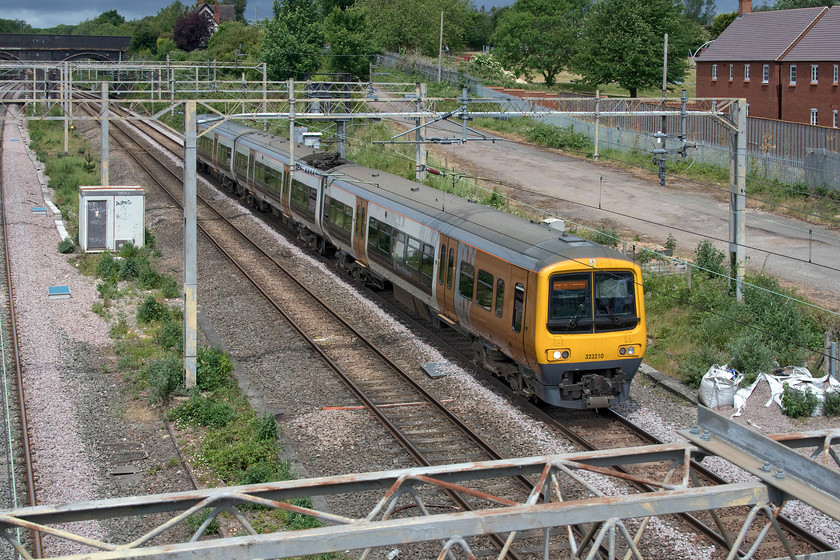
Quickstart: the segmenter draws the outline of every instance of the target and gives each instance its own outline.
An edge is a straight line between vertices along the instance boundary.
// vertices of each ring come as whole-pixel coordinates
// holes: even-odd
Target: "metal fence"
[[[773,180],[788,184],[804,183],[810,186],[840,190],[840,129],[754,117],[748,117],[747,146],[747,168],[749,176],[758,179]],[[601,118],[599,124],[599,151],[609,148],[621,151],[634,151],[649,152],[658,146],[657,139],[652,136],[662,128],[662,117],[650,116]],[[730,135],[728,129],[712,118],[704,116],[689,116],[687,123],[687,139],[697,146],[687,155],[694,162],[728,169],[730,160]],[[380,57],[380,65],[419,74],[431,81],[437,81],[440,70],[441,81],[467,88],[475,97],[504,99],[509,108],[515,93],[510,90],[500,91],[483,86],[480,80],[462,72],[436,66],[421,59],[389,53]],[[585,134],[594,142],[595,134],[595,120],[569,116],[554,115],[547,117],[541,117],[541,121]],[[667,118],[666,129],[670,135],[676,136],[682,128],[678,116]],[[521,100],[523,110],[533,110],[532,102]],[[563,97],[592,97],[565,93]]]

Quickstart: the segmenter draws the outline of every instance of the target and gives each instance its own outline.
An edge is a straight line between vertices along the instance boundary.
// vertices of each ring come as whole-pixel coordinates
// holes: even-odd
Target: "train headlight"
[[[633,355],[635,354],[635,348],[632,346],[631,346],[627,348],[627,354],[632,356]]]
[[[570,356],[570,351],[567,349],[554,349],[547,351],[547,357],[548,361],[553,362],[559,361],[568,360]]]
[[[619,347],[618,351],[619,355],[623,357],[628,356],[634,356],[639,352],[639,348],[635,345],[629,345],[627,346],[623,346]]]
[[[619,350],[619,355],[623,356],[626,355],[627,351],[627,348],[625,347],[620,347]]]

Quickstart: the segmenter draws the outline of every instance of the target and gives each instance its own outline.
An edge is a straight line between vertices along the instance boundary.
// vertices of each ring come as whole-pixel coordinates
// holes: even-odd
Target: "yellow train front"
[[[537,273],[536,306],[538,311],[534,316],[533,355],[537,363],[531,365],[535,375],[533,390],[536,396],[543,401],[570,408],[602,408],[628,399],[631,382],[642,360],[646,344],[646,332],[640,268],[622,256],[593,256],[590,250],[582,256],[563,260],[543,268]]]

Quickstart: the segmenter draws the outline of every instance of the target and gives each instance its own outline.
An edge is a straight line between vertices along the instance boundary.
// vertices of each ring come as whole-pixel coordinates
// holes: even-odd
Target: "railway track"
[[[350,325],[330,310],[330,306],[309,290],[315,308],[301,305],[301,295],[282,289],[267,287],[259,290],[323,358],[351,390],[360,404],[368,408],[418,464],[426,465],[502,458],[499,454],[484,444],[480,437],[473,435],[439,403],[419,387],[412,387],[413,380],[405,368],[388,359],[383,351],[374,349],[375,345],[363,335],[349,333]],[[640,431],[622,418],[579,413],[558,417],[539,410],[546,423],[553,426],[585,449],[601,449],[654,443],[655,438]],[[286,271],[276,259],[264,252],[243,233],[238,241],[229,239],[219,244],[220,249],[233,261],[236,255],[255,251],[262,253],[261,264],[250,262],[237,265],[255,286],[271,284],[279,270],[294,282],[294,275]],[[734,514],[724,519],[683,519],[724,549],[740,515]],[[827,545],[789,521],[785,524],[799,554],[831,549]],[[232,237],[215,228],[227,221],[225,228],[239,229],[219,211],[213,219],[202,214],[214,205],[205,199],[205,210],[200,211],[201,228],[209,236]],[[759,549],[762,557],[784,556],[784,549],[780,543],[765,540]],[[325,331],[323,322],[310,320],[324,312],[332,313],[335,320],[335,330]],[[521,487],[518,491],[512,484],[500,492],[499,488],[492,489],[495,494],[509,493],[514,500],[524,500]],[[692,467],[713,484],[722,482],[696,464]],[[171,138],[158,140],[177,153],[179,146]],[[598,441],[582,434],[612,434]],[[357,347],[365,346],[372,354],[360,354]],[[367,365],[356,373],[352,367],[361,363]],[[461,500],[456,507],[469,508],[469,503]],[[627,435],[618,436],[619,426]],[[439,500],[438,496],[429,496],[430,501]],[[149,136],[158,136],[157,132],[148,131]],[[710,529],[715,524],[721,532]],[[355,344],[350,337],[358,337]],[[308,334],[317,331],[317,337]]]
[[[6,126],[17,126],[13,121],[0,121],[0,234],[4,265],[0,271],[5,289],[3,296],[5,302],[0,321],[0,344],[2,351],[3,380],[0,389],[2,396],[0,415],[0,426],[2,430],[2,453],[0,457],[0,475],[4,508],[19,507],[23,498],[18,494],[26,494],[26,504],[37,505],[35,477],[29,441],[29,428],[27,418],[25,389],[23,384],[16,316],[14,288],[12,277],[6,214],[6,198],[2,186],[5,180],[3,166]],[[17,538],[28,545],[37,558],[41,556],[42,546],[40,534],[34,532],[28,535],[17,534]],[[12,116],[13,108],[2,101],[15,98],[16,89],[5,85],[0,90],[0,109],[4,116]],[[0,544],[0,555],[7,558],[14,557],[14,551],[7,541],[3,540]]]
[[[334,306],[317,293],[322,286],[305,286],[282,262],[265,250],[236,224],[241,213],[222,209],[212,196],[199,196],[199,228],[247,279],[269,304],[305,341],[351,392],[354,400],[348,406],[366,407],[417,465],[425,466],[501,459],[505,458],[417,382],[409,370],[414,368],[388,355],[387,342],[376,342],[366,335],[364,324],[355,324],[334,310]],[[472,495],[449,491],[436,491],[422,497],[424,503],[452,510],[471,510],[488,506],[487,497],[491,495],[518,502],[525,502],[532,485],[528,480],[514,478],[503,482],[495,481],[492,488],[474,487]],[[170,162],[162,161],[149,151],[133,148],[128,134],[119,125],[110,127],[111,136],[137,161],[177,205],[182,207],[181,176]],[[153,127],[141,124],[144,133],[170,149],[180,146]],[[504,538],[494,535],[487,542],[480,540],[469,545],[477,550],[500,550],[504,545]],[[528,537],[519,535],[516,546],[507,552],[506,558],[523,558],[518,549],[531,547]],[[543,538],[541,533],[533,539]]]
[[[568,410],[533,403],[516,395],[510,388],[487,372],[481,371],[484,379],[509,397],[516,405],[546,425],[551,427],[582,449],[588,451],[663,444],[664,442],[613,410],[603,409],[597,412]],[[724,518],[707,512],[698,514],[679,514],[679,519],[716,546],[727,551],[749,510],[742,508],[733,508]],[[441,331],[431,327],[422,317],[405,309],[390,294],[369,290],[369,294],[390,311],[411,322],[440,348],[447,348],[460,364],[471,363],[471,344],[456,336],[440,336]],[[807,554],[832,551],[832,546],[804,528],[780,514],[778,519],[797,554]],[[759,558],[782,558],[787,554],[783,543],[771,531],[753,552]],[[728,483],[727,481],[697,461],[691,460],[691,468],[695,477],[694,485],[710,486]],[[641,478],[661,479],[668,465],[661,465],[661,472],[650,472],[650,465],[638,469],[615,467],[620,472]],[[649,492],[656,489],[642,483],[633,483],[638,490]],[[748,540],[741,548],[740,558],[747,555],[751,544]],[[750,536],[757,536],[754,530]]]

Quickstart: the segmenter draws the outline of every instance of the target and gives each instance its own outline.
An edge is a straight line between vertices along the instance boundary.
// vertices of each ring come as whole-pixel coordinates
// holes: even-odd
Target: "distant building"
[[[697,59],[697,97],[742,97],[747,99],[749,115],[833,127],[839,127],[840,93],[838,70],[840,63],[840,6],[807,8],[751,13],[751,0],[739,0],[739,16]]]
[[[204,14],[214,22],[214,33],[218,26],[222,23],[228,22],[236,20],[235,6],[227,4],[219,4],[218,1],[214,1],[213,6],[204,2],[200,2],[197,7],[196,11]]]

